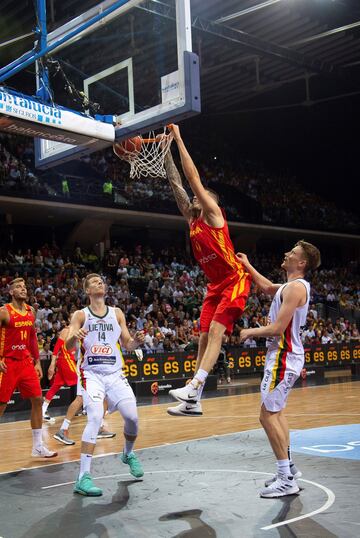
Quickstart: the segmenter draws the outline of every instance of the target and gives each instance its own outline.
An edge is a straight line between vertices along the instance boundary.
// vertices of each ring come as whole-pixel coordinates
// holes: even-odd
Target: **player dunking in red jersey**
[[[26,304],[27,290],[23,278],[17,278],[10,283],[10,293],[12,301],[0,308],[0,418],[6,409],[7,403],[17,387],[22,397],[31,401],[32,408],[31,415],[31,423],[33,439],[32,457],[51,458],[58,454],[47,449],[42,440],[42,393],[39,379],[43,376],[39,358],[39,354],[34,324],[35,318],[31,307]]]
[[[231,334],[234,321],[243,314],[250,288],[251,277],[242,264],[236,257],[223,210],[219,207],[217,195],[203,186],[198,172],[182,140],[178,126],[170,126],[179,150],[183,171],[194,194],[192,204],[182,184],[182,181],[169,151],[165,159],[166,171],[180,211],[187,220],[190,228],[190,237],[195,257],[209,281],[200,317],[200,334],[196,373],[192,381],[183,388],[172,390],[168,393],[182,403],[175,407],[167,408],[170,415],[193,416],[202,415],[200,400],[204,384],[208,375],[218,358],[224,333]]]
[[[200,318],[200,326],[201,332],[209,332],[210,325],[213,320],[218,322],[225,326],[227,334],[231,334],[234,321],[243,313],[249,291],[250,281],[249,274],[245,272],[242,265],[236,259],[226,220],[221,228],[216,228],[208,225],[201,216],[190,221],[190,237],[195,257],[208,279],[207,293],[203,305]]]

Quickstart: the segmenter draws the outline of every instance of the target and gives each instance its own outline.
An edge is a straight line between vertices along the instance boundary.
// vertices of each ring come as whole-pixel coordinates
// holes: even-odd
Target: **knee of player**
[[[132,417],[127,417],[124,422],[124,434],[127,435],[132,436],[136,436],[138,432],[138,420],[137,416],[130,416]]]
[[[268,417],[266,411],[264,407],[264,405],[263,404],[260,410],[259,421],[263,426],[267,424],[267,419]]]
[[[102,404],[100,405],[88,405],[87,408],[87,416],[88,422],[91,422],[97,425],[101,425],[101,424],[103,417],[103,409]]]
[[[34,407],[42,407],[43,400],[41,396],[37,397],[31,398],[31,405]]]
[[[226,328],[222,324],[215,321],[212,321],[209,328],[209,338],[213,339],[217,339],[221,341],[222,338]]]

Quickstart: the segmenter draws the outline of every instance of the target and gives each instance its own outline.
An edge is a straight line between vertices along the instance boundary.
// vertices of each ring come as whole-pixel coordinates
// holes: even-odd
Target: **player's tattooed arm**
[[[181,176],[175,164],[170,149],[165,158],[165,167],[167,174],[167,176],[174,194],[176,202],[180,211],[186,219],[190,219],[191,215],[190,211],[191,203],[188,195],[185,189],[182,184]]]

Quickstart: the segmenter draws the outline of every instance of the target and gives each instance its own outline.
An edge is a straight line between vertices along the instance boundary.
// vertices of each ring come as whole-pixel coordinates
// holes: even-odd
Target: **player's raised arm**
[[[223,218],[221,210],[214,196],[203,186],[197,169],[181,137],[180,131],[178,126],[173,124],[169,127],[173,133],[174,138],[177,144],[179,150],[183,171],[185,176],[188,181],[192,191],[196,197],[202,209],[208,217],[212,216],[221,220],[222,223],[215,222],[213,225],[217,226],[221,226],[223,222]]]
[[[253,279],[253,282],[259,287],[267,294],[273,296],[281,285],[282,284],[274,284],[268,279],[262,275],[253,267],[248,259],[247,255],[243,253],[237,253],[236,256],[250,274]]]
[[[191,215],[190,209],[191,203],[187,193],[182,184],[181,177],[172,157],[171,150],[169,150],[165,157],[165,167],[167,174],[168,179],[172,189],[178,207],[183,216],[188,220],[190,219]]]
[[[143,344],[144,340],[144,331],[137,331],[135,334],[135,338],[132,338],[127,327],[125,317],[120,308],[115,308],[116,316],[119,324],[121,328],[121,335],[120,337],[121,343],[126,350],[130,352],[133,351]]]
[[[85,316],[83,311],[79,310],[73,314],[70,322],[68,335],[65,340],[66,349],[70,350],[75,347],[76,341],[84,339],[87,334],[87,330],[81,329],[85,321]]]
[[[284,333],[292,318],[296,309],[306,301],[306,289],[302,283],[295,281],[287,284],[282,293],[282,303],[277,317],[274,322],[259,328],[251,328],[242,330],[240,334],[240,341],[243,342],[249,337],[258,338],[262,337],[266,338],[280,336]]]

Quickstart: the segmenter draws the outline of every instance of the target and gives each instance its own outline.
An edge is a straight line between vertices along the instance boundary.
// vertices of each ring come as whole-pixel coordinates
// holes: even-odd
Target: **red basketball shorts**
[[[77,384],[78,377],[77,372],[76,366],[76,362],[70,359],[62,358],[58,358],[56,365],[57,370],[52,383],[62,386],[72,386]]]
[[[226,327],[226,334],[231,335],[234,323],[242,314],[245,308],[250,289],[251,281],[250,275],[246,274],[239,278],[231,277],[216,285],[212,284],[208,284],[208,289],[203,304],[200,316],[200,332],[209,332],[209,328],[212,321],[216,321]]]
[[[23,399],[26,399],[36,397],[41,397],[42,392],[38,376],[31,359],[16,360],[9,358],[5,358],[5,363],[7,367],[7,371],[4,373],[0,373],[0,403],[7,403],[10,399],[15,389],[18,388]]]

